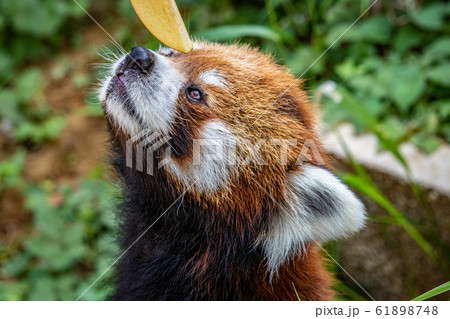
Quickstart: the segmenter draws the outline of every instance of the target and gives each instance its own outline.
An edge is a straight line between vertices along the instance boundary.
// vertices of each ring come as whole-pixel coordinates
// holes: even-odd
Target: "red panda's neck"
[[[189,195],[182,196],[172,189],[164,175],[158,174],[151,177],[126,167],[122,158],[118,158],[115,165],[123,180],[124,201],[120,207],[119,218],[121,222],[121,249],[128,252],[118,261],[117,270],[116,291],[112,298],[131,300],[296,300],[296,292],[302,300],[320,300],[327,299],[331,296],[328,291],[329,279],[322,266],[322,257],[317,253],[314,245],[307,246],[303,256],[295,258],[279,269],[278,274],[271,279],[265,266],[265,257],[261,247],[255,245],[255,239],[267,226],[273,207],[261,205],[260,218],[252,223],[243,223],[242,219],[232,217],[242,213],[237,211],[218,212],[202,207]]]

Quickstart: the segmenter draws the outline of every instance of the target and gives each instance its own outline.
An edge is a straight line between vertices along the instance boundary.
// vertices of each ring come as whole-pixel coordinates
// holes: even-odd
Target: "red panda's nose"
[[[155,59],[153,53],[149,50],[140,46],[132,47],[131,53],[127,55],[124,67],[124,70],[130,69],[134,69],[139,71],[142,73],[147,73],[150,71],[154,64]]]

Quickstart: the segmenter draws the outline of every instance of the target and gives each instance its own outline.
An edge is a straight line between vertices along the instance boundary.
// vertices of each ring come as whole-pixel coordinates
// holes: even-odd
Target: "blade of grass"
[[[373,186],[375,186],[375,184],[363,166],[356,162],[348,146],[343,137],[338,130],[337,132],[336,130],[336,135],[340,144],[344,151],[347,159],[350,163],[350,164],[357,174],[359,176],[365,180],[365,181]]]
[[[437,262],[437,258],[431,245],[427,241],[415,228],[392,204],[388,199],[381,194],[377,188],[365,182],[365,180],[354,174],[338,172],[338,176],[348,185],[354,188],[368,196],[373,200],[395,219],[396,223],[404,229],[410,236],[422,249],[434,262]]]
[[[348,185],[352,186],[364,193],[375,201],[391,215],[397,224],[403,228],[430,257],[438,265],[438,260],[433,248],[425,239],[403,215],[393,205],[379,190],[374,182],[362,165],[358,164],[355,160],[342,136],[338,132],[337,134],[338,140],[343,148],[348,160],[357,173],[357,175],[353,174],[345,174],[342,172],[344,183],[347,177]]]
[[[294,284],[292,281],[292,284],[297,298],[299,302],[300,300],[301,302],[301,299],[298,294]]]
[[[272,29],[273,29],[279,33],[280,33],[281,29],[279,26],[278,21],[278,20],[273,4],[271,0],[265,0],[265,5],[266,9]]]
[[[265,0],[265,6],[267,14],[269,18],[270,23],[272,30],[278,34],[279,35],[283,35],[283,32],[279,25],[278,20],[272,0]],[[286,48],[283,41],[282,36],[281,36],[280,37],[281,41],[279,41],[277,45],[278,47],[278,51],[282,59],[285,60],[287,55],[286,52]]]
[[[340,104],[349,111],[368,129],[374,133],[378,138],[381,144],[398,159],[405,169],[409,170],[408,169],[407,163],[399,151],[398,146],[396,143],[384,137],[383,133],[380,129],[376,117],[364,108],[363,104],[359,103],[347,90],[340,86],[339,91],[342,97],[342,101]]]
[[[434,288],[427,292],[411,300],[414,301],[422,301],[430,298],[443,293],[447,291],[450,291],[450,281],[447,282],[439,286]]]
[[[341,105],[349,111],[369,130],[376,135],[379,141],[383,146],[386,149],[401,163],[406,173],[408,182],[416,198],[426,212],[429,220],[432,224],[435,224],[434,216],[419,186],[414,181],[409,167],[405,159],[400,152],[397,143],[385,137],[382,130],[380,128],[376,117],[364,108],[364,104],[355,99],[348,90],[340,86],[338,90],[342,97]]]
[[[367,299],[366,299],[357,292],[348,286],[342,283],[339,283],[335,285],[334,290],[338,291],[338,292],[342,293],[342,297],[347,297],[352,301],[367,301]]]

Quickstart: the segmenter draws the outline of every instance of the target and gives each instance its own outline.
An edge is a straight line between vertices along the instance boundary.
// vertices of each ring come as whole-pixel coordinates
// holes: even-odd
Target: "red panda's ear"
[[[263,244],[267,259],[269,271],[274,271],[293,254],[300,252],[303,245],[309,242],[331,240],[344,237],[359,230],[364,226],[366,215],[364,206],[349,188],[327,169],[311,165],[304,165],[301,171],[289,175],[286,187],[285,202],[281,205],[279,214],[275,219],[267,234],[260,239]]]

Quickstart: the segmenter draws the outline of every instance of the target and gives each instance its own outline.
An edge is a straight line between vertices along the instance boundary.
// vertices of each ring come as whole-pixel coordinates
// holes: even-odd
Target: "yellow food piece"
[[[174,0],[130,0],[135,11],[140,19],[149,31],[161,42],[172,49],[186,53],[191,51],[193,47],[192,41],[190,39],[178,9]]]

